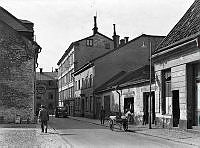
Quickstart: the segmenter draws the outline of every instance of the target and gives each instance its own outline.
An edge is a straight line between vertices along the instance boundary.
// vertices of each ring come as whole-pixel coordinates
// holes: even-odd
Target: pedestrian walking
[[[105,111],[102,105],[100,113],[100,118],[101,124],[104,124],[105,118]]]
[[[41,122],[41,128],[43,133],[44,131],[45,128],[45,133],[47,133],[48,124],[47,123],[49,119],[49,114],[47,110],[44,105],[41,105],[41,108],[39,112],[38,118],[39,118]]]

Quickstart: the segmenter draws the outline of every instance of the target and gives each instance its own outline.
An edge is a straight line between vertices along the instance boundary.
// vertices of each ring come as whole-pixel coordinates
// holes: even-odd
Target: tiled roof
[[[127,73],[124,71],[122,71],[120,72],[115,75],[110,79],[106,82],[96,89],[94,90],[97,92],[105,89],[110,87],[115,86],[115,85],[121,77],[125,75]]]
[[[28,30],[19,19],[18,19],[6,10],[0,6],[0,20],[1,20],[7,24],[14,29],[18,31],[30,31],[32,30]]]
[[[184,42],[186,38],[190,38],[196,36],[194,35],[199,35],[200,31],[200,0],[195,0],[195,1],[191,6],[180,20],[169,33],[163,40],[156,50],[155,53],[159,52],[160,51],[173,44],[179,43],[183,40]]]
[[[123,72],[122,74],[122,71],[120,75],[120,73],[111,78],[111,79],[95,90],[96,92],[100,92],[104,90],[108,90],[113,88],[111,87],[114,87],[118,85],[120,87],[127,84],[132,84],[132,83],[136,84],[141,82],[142,81],[146,80],[149,81],[149,67],[150,69],[149,65],[146,65],[136,70],[131,71],[127,72]],[[153,67],[152,70],[153,72]],[[152,76],[153,78],[153,73]]]
[[[39,73],[41,72],[36,72],[36,80],[56,80],[57,78],[57,72],[45,72]]]

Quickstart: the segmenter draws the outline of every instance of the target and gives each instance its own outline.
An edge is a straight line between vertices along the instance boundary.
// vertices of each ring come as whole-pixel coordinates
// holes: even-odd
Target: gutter
[[[153,53],[152,58],[155,58],[156,57],[164,54],[172,51],[176,49],[184,46],[195,41],[198,47],[198,38],[196,38],[192,40],[184,43],[180,45],[174,47],[167,50],[162,51],[156,54],[154,54]]]

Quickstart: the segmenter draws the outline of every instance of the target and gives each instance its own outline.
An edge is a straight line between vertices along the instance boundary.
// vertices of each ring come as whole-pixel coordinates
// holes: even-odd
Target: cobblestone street
[[[6,127],[1,128],[0,133],[0,148],[4,147],[7,148],[9,147],[14,148],[47,148],[45,147],[52,148],[66,148],[67,146],[67,145],[58,135],[53,129],[49,129],[48,132],[49,133],[41,133],[41,131],[39,125],[31,126],[27,128],[27,126],[22,127],[24,126],[13,125],[13,126],[5,128]],[[2,125],[0,125],[0,126],[4,126]]]

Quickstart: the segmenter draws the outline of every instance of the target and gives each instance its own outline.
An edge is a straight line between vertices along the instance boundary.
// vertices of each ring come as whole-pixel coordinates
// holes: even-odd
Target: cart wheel
[[[124,131],[127,131],[128,129],[128,123],[124,123],[123,126]]]
[[[113,121],[110,121],[110,128],[113,132],[114,126]]]

